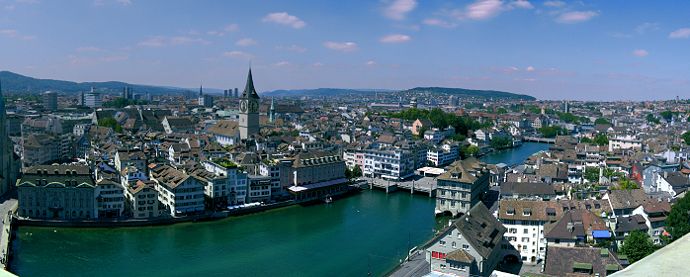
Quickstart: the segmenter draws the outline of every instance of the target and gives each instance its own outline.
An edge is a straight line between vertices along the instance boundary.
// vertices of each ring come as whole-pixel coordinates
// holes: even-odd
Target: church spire
[[[203,85],[200,85],[199,94],[199,96],[202,96],[203,94]]]
[[[254,87],[251,69],[250,67],[249,70],[246,85],[242,95],[243,98],[254,98],[258,99],[259,97]]]
[[[275,110],[274,102],[274,98],[272,96],[271,101],[270,111],[271,109],[272,111]]]

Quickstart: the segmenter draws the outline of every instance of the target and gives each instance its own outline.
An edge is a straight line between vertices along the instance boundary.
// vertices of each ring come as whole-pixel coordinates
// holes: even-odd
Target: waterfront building
[[[249,71],[245,88],[240,99],[240,118],[239,122],[240,136],[241,139],[246,140],[259,133],[259,96],[254,87],[251,69]]]
[[[15,185],[18,177],[21,166],[20,158],[15,153],[13,144],[8,134],[9,131],[7,122],[4,97],[2,91],[2,86],[0,81],[0,195],[4,195],[9,189]]]
[[[156,183],[153,181],[145,181],[139,180],[132,184],[127,184],[125,191],[126,202],[130,210],[131,216],[138,219],[145,218],[158,217],[160,214],[159,209],[158,192],[155,187]]]
[[[259,175],[264,176],[270,177],[271,181],[271,195],[274,199],[280,196],[282,196],[286,193],[281,185],[281,164],[279,160],[271,159],[265,159],[259,163]]]
[[[459,158],[459,147],[457,143],[444,143],[443,145],[434,147],[428,150],[426,160],[428,161],[436,167],[446,165],[451,163]]]
[[[292,162],[286,161],[280,166],[287,166],[287,174],[286,178],[281,177],[281,183],[283,179],[291,181],[291,185],[287,190],[299,201],[305,201],[318,199],[322,199],[328,196],[333,196],[347,191],[347,180],[345,177],[345,163],[340,155],[336,153],[320,151],[310,151],[301,153],[293,157]]]
[[[171,216],[178,216],[198,213],[204,211],[204,184],[197,177],[191,176],[169,165],[154,166],[151,169],[151,178],[156,184],[156,189],[159,194],[159,201],[167,210]]]
[[[203,161],[202,164],[204,167],[205,171],[212,173],[214,177],[208,179],[214,180],[205,188],[205,193],[207,196],[212,198],[225,197],[228,205],[237,205],[246,203],[247,191],[247,174],[242,171],[237,164],[227,159],[220,159],[212,161]]]
[[[483,203],[477,203],[464,215],[431,241],[425,251],[426,260],[430,265],[431,272],[445,275],[466,277],[475,276],[490,276],[497,265],[503,258],[503,251],[508,245],[503,238],[506,228],[492,216],[490,212]]]
[[[414,175],[415,159],[412,152],[404,149],[387,147],[388,148],[372,149],[368,149],[364,150],[364,159],[363,176],[371,178],[379,178],[388,180],[399,181],[410,177]]]
[[[84,106],[86,106],[92,108],[98,108],[102,106],[102,100],[101,95],[100,93],[95,91],[95,88],[92,87],[90,91],[84,94]]]
[[[44,110],[49,111],[49,112],[56,111],[58,107],[57,100],[57,93],[52,91],[47,91],[42,94],[42,98]]]
[[[270,201],[271,197],[271,176],[252,175],[248,175],[248,188],[247,203],[264,202]]]
[[[437,179],[436,205],[435,212],[438,214],[446,212],[451,213],[454,217],[465,213],[477,203],[481,202],[483,196],[489,187],[490,173],[485,164],[472,157],[467,159],[455,162],[448,166],[446,172],[440,175]]]
[[[75,165],[40,165],[27,168],[17,186],[19,206],[17,211],[19,216],[23,217],[43,219],[92,219],[98,217],[96,201],[96,186],[92,174],[87,166]]]
[[[98,218],[117,218],[123,215],[125,205],[124,192],[124,188],[120,183],[110,179],[111,178],[104,178],[97,180],[96,185],[95,194],[97,205]]]
[[[563,210],[559,203],[554,201],[513,200],[499,200],[498,218],[508,231],[504,234],[506,239],[518,252],[521,259],[524,263],[533,264],[543,261],[546,257],[546,253],[547,241],[544,235],[544,225],[554,223],[562,217]]]

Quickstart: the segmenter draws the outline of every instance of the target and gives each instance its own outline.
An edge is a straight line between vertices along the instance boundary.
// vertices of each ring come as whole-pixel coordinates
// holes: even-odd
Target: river
[[[100,229],[19,227],[12,246],[14,254],[10,267],[11,271],[21,276],[152,276],[227,275],[238,276],[368,276],[378,276],[392,269],[406,254],[407,249],[430,239],[442,220],[434,217],[434,199],[423,195],[413,195],[403,192],[387,194],[381,191],[364,191],[359,194],[339,200],[327,205],[293,206],[256,214],[203,223],[186,223],[168,226]],[[546,144],[526,143],[522,147],[493,153],[481,159],[490,162],[503,162],[511,164],[524,159],[532,153],[548,148]]]

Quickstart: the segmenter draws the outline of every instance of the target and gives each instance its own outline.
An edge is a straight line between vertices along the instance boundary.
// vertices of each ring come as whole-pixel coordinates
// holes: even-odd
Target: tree
[[[480,151],[479,147],[478,147],[474,145],[471,145],[467,147],[462,149],[462,153],[464,157],[476,156],[479,152]]]
[[[603,118],[597,118],[594,123],[595,124],[611,124],[607,119]]]
[[[115,132],[120,133],[123,131],[122,126],[119,124],[117,122],[114,118],[110,117],[106,118],[105,118],[98,121],[98,125],[104,127],[108,127],[112,128]]]
[[[621,190],[626,190],[639,189],[639,185],[635,182],[626,178],[624,178],[618,181],[618,186],[617,188]]]
[[[496,112],[498,114],[506,114],[508,113],[507,109],[506,109],[502,107],[501,107],[497,109]]]
[[[674,112],[667,110],[660,113],[661,117],[667,121],[671,121],[672,117],[673,119]]]
[[[658,124],[660,123],[660,120],[652,114],[650,113],[651,114],[647,114],[646,119],[649,123]]]
[[[352,174],[355,178],[363,176],[363,173],[361,168],[359,167],[361,166],[356,165],[352,170]]]
[[[593,183],[598,182],[599,180],[599,168],[597,167],[587,167],[585,168],[584,177],[585,179]]]
[[[671,211],[666,219],[666,225],[665,230],[669,232],[671,236],[671,241],[677,239],[690,232],[690,197],[685,196],[680,199],[672,206]]]
[[[541,133],[543,137],[548,138],[553,138],[557,136],[557,135],[566,134],[566,130],[562,128],[559,126],[546,126],[541,128],[537,130]]]
[[[490,142],[491,147],[495,149],[499,149],[508,148],[512,146],[512,142],[513,142],[511,138],[507,136],[494,136]]]
[[[686,132],[681,135],[681,137],[684,141],[686,145],[690,145],[690,131],[688,131]]]
[[[594,144],[601,146],[605,146],[609,144],[609,141],[607,136],[603,134],[597,134],[599,135],[595,136],[594,141],[593,139]]]
[[[627,255],[628,259],[631,263],[638,261],[648,255],[654,252],[656,248],[648,235],[644,232],[637,230],[632,232],[624,239],[623,244],[620,250],[621,253]]]

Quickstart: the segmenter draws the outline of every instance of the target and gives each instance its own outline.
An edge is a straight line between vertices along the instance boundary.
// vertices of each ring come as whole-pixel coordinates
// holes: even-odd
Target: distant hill
[[[262,96],[271,97],[300,97],[305,96],[312,97],[333,96],[337,96],[341,97],[343,96],[352,95],[371,94],[377,92],[390,92],[394,90],[374,89],[352,89],[330,88],[318,88],[316,89],[306,89],[284,90],[277,90],[261,93]]]
[[[475,90],[459,88],[430,87],[429,87],[418,87],[402,91],[402,93],[429,93],[440,94],[453,95],[461,97],[489,98],[497,99],[498,98],[518,100],[536,100],[536,98],[528,95],[499,91],[489,90]]]
[[[0,71],[0,79],[3,91],[22,92],[41,92],[49,90],[70,93],[75,93],[83,91],[88,91],[92,86],[103,92],[121,92],[125,86],[129,86],[136,93],[146,93],[157,94],[178,93],[188,91],[187,89],[170,87],[154,86],[131,84],[117,81],[99,82],[84,82],[80,83],[68,81],[47,79],[39,79],[30,77],[7,71]]]

